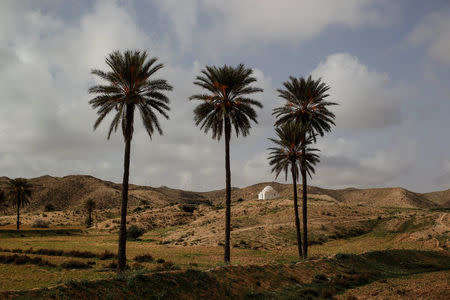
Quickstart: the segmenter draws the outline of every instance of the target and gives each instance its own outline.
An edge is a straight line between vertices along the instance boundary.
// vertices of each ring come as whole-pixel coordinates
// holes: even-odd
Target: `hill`
[[[100,209],[118,207],[121,199],[121,184],[106,181],[87,175],[73,175],[60,177],[44,176],[29,179],[34,187],[34,195],[31,203],[25,210],[30,211],[43,209],[47,204],[51,204],[58,210],[79,209],[87,199],[94,199]],[[332,190],[310,186],[308,190],[310,198],[339,203],[352,206],[362,204],[377,207],[431,208],[450,207],[450,190],[423,194],[415,193],[399,187],[389,188],[356,189],[352,188]],[[155,187],[135,185],[130,185],[129,196],[129,206],[147,205],[153,208],[162,207],[178,204],[208,204],[219,205],[224,202],[225,194],[225,189],[207,192],[199,192],[187,191],[165,187]],[[273,182],[264,182],[242,188],[233,188],[232,200],[236,201],[240,198],[245,200],[256,199],[258,194],[266,185],[270,185],[280,193],[281,198],[291,199],[292,195],[292,185]],[[0,189],[5,188],[9,178],[0,176]],[[299,184],[299,193],[302,188]]]
[[[75,209],[80,208],[87,199],[92,199],[96,201],[97,205],[99,209],[118,207],[121,199],[121,184],[117,184],[109,181],[105,181],[91,176],[83,175],[73,175],[62,177],[54,177],[46,175],[39,177],[29,179],[34,188],[33,196],[30,205],[25,208],[26,211],[33,211],[37,209],[43,209],[47,204],[51,204],[58,210]],[[200,203],[207,200],[199,193],[167,188],[168,187],[155,188],[147,186],[130,185],[129,190],[129,202],[130,206],[134,206],[142,204],[154,207],[162,207],[168,205],[179,203]],[[0,189],[5,188],[9,179],[6,177],[0,177]]]

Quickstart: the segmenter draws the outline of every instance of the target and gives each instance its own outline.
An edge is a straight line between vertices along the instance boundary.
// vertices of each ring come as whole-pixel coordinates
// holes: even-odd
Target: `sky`
[[[330,86],[329,99],[340,104],[332,108],[336,115],[336,127],[317,142],[322,160],[309,184],[326,188],[357,188],[401,186],[416,192],[450,189],[450,85],[450,2],[446,0],[340,0],[277,0],[182,0],[125,1],[105,0],[82,1],[76,0],[1,0],[0,9],[0,176],[31,178],[43,175],[60,176],[84,174],[116,182],[122,179],[124,142],[120,131],[107,140],[108,119],[94,132],[95,112],[89,104],[88,87],[100,82],[89,72],[93,69],[107,70],[104,58],[114,50],[143,49],[166,66],[155,75],[168,80],[175,89],[170,93],[170,120],[160,119],[165,134],[149,139],[137,115],[132,147],[130,182],[137,184],[203,191],[223,188],[225,184],[224,141],[216,141],[196,127],[193,120],[194,102],[187,101],[189,96],[199,91],[193,84],[195,78],[206,65],[235,65],[242,63],[254,70],[257,85],[265,90],[254,97],[264,105],[248,137],[231,137],[232,186],[241,187],[275,179],[268,162],[269,138],[274,136],[272,109],[284,104],[276,92],[290,76],[320,78]],[[284,176],[276,180],[284,183]]]

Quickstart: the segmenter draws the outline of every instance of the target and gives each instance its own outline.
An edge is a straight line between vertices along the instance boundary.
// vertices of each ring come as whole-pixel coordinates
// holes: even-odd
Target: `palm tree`
[[[86,223],[87,227],[91,227],[93,222],[92,219],[92,213],[96,206],[96,202],[92,199],[88,199],[84,204],[84,206],[88,213],[88,217],[86,221]]]
[[[302,126],[294,122],[288,122],[275,129],[278,139],[269,139],[279,147],[268,148],[271,150],[269,158],[271,167],[273,166],[272,170],[276,175],[276,179],[282,171],[285,173],[285,180],[287,180],[289,167],[291,171],[293,186],[295,223],[297,240],[298,252],[300,258],[303,257],[300,224],[298,209],[297,190],[296,184],[299,173],[299,165],[301,170],[304,164],[306,172],[310,175],[315,172],[314,165],[319,162],[319,156],[315,153],[320,150],[308,147],[314,142],[314,137],[310,135],[307,136],[306,140],[303,139],[305,135]]]
[[[211,130],[213,139],[220,140],[224,132],[225,136],[225,160],[226,182],[226,206],[225,239],[224,260],[226,264],[230,262],[231,187],[230,152],[230,142],[233,126],[237,137],[241,134],[245,137],[249,134],[251,127],[250,121],[257,123],[257,114],[252,106],[263,108],[261,103],[249,97],[249,95],[264,91],[260,88],[251,86],[252,82],[256,82],[256,78],[252,76],[254,70],[246,68],[242,63],[235,67],[224,65],[223,67],[207,66],[201,71],[201,75],[196,77],[194,84],[204,89],[205,93],[192,95],[189,99],[204,101],[194,109],[194,120],[196,125],[206,133]]]
[[[337,103],[325,101],[328,96],[327,91],[331,88],[319,79],[314,81],[310,75],[306,80],[302,77],[298,79],[291,76],[289,81],[283,83],[284,89],[278,89],[279,96],[287,101],[286,105],[274,109],[273,114],[277,117],[276,126],[293,121],[304,127],[304,133],[303,140],[306,141],[306,134],[310,134],[314,141],[316,141],[316,135],[323,136],[325,132],[330,132],[335,118],[334,113],[328,110],[329,106],[337,105]],[[303,249],[304,257],[307,257],[308,244],[307,237],[307,185],[306,168],[301,168],[303,199],[302,203],[303,225]]]
[[[4,192],[5,191],[0,190],[0,209],[1,209],[5,211],[6,207],[7,207],[6,200],[6,196]]]
[[[131,144],[134,128],[134,116],[135,108],[139,109],[144,127],[151,139],[155,129],[162,135],[162,131],[155,111],[168,119],[167,111],[169,111],[169,99],[163,92],[174,89],[163,79],[153,79],[153,75],[164,66],[160,63],[156,64],[157,58],[148,58],[147,51],[134,51],[128,50],[123,53],[116,51],[110,54],[105,60],[110,69],[106,72],[96,69],[92,70],[92,74],[96,75],[107,83],[103,85],[96,85],[89,88],[89,93],[98,95],[89,102],[97,111],[98,117],[94,125],[94,131],[107,115],[114,110],[114,116],[110,125],[108,135],[109,140],[112,130],[116,131],[121,123],[125,145],[121,211],[121,217],[118,252],[118,273],[122,272],[126,265],[126,223],[128,196],[130,153]]]
[[[18,231],[20,228],[20,208],[25,206],[25,205],[29,204],[32,193],[32,187],[31,183],[29,183],[27,179],[23,178],[17,178],[15,179],[10,179],[9,184],[9,199],[17,209],[17,220],[16,227]]]

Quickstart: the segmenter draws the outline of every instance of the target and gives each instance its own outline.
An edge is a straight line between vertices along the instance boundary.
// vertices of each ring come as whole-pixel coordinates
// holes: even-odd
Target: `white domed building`
[[[277,198],[279,197],[279,193],[270,186],[266,186],[258,195],[258,199],[261,200],[267,200]]]

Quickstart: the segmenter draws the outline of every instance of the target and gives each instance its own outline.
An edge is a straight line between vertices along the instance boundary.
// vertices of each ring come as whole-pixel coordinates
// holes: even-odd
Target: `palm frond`
[[[108,72],[95,69],[90,72],[106,82],[106,84],[95,85],[89,88],[89,93],[98,95],[89,101],[92,107],[97,110],[98,117],[94,125],[94,130],[100,125],[107,115],[109,115],[115,108],[115,115],[110,124],[107,137],[109,139],[113,131],[117,131],[120,123],[122,126],[122,131],[125,139],[131,138],[131,136],[126,136],[126,127],[131,126],[130,134],[132,135],[133,122],[127,124],[126,116],[127,112],[133,113],[137,104],[140,111],[141,118],[147,132],[151,138],[155,128],[157,129],[158,133],[163,134],[159,122],[156,112],[166,118],[168,118],[169,104],[169,99],[164,92],[174,89],[165,79],[152,78],[156,72],[164,67],[162,63],[157,64],[157,57],[149,58],[146,51],[127,50],[126,52],[115,51],[108,55],[105,61],[109,68]]]

